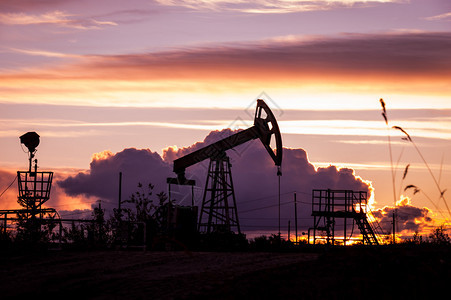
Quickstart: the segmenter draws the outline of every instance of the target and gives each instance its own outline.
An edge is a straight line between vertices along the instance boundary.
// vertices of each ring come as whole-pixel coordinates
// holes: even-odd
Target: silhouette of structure
[[[199,223],[200,226],[206,226],[207,233],[209,233],[213,230],[221,232],[225,231],[229,231],[233,228],[236,228],[237,232],[241,233],[238,217],[236,201],[231,173],[231,166],[229,158],[224,152],[222,157],[216,157],[210,160],[207,178],[205,186],[201,212],[207,214],[208,218],[206,223]]]
[[[28,132],[20,137],[20,141],[28,148],[29,164],[29,171],[17,171],[18,191],[18,202],[24,209],[0,210],[0,214],[4,222],[3,230],[6,232],[8,221],[16,221],[23,220],[30,222],[32,230],[36,232],[40,230],[40,226],[48,222],[58,222],[59,216],[56,210],[52,208],[43,208],[43,204],[49,200],[53,176],[53,172],[38,172],[37,159],[35,159],[36,147],[40,144],[39,135],[35,132]]]
[[[177,174],[177,178],[167,178],[168,184],[188,185],[195,186],[195,180],[188,180],[185,176],[185,169],[206,159],[210,160],[203,198],[199,216],[198,231],[207,233],[218,232],[233,232],[234,228],[239,233],[241,233],[231,172],[231,166],[229,158],[226,153],[227,150],[231,149],[247,142],[259,138],[278,168],[277,176],[281,176],[280,168],[282,161],[282,141],[281,136],[277,122],[271,110],[263,100],[258,99],[254,118],[254,125],[248,129],[240,131],[232,135],[184,156],[174,160],[174,164],[173,171]],[[271,144],[272,138],[275,142],[275,149],[273,149]]]
[[[347,190],[312,190],[312,215],[314,218],[314,226],[308,230],[308,240],[310,244],[310,231],[313,231],[313,245],[318,240],[325,240],[327,244],[335,245],[340,239],[335,236],[337,227],[342,227],[341,235],[343,233],[342,243],[345,244],[352,239],[347,237],[348,230],[351,230],[351,237],[356,224],[362,236],[363,243],[369,245],[378,245],[379,241],[374,229],[368,219],[368,214],[367,192]],[[347,223],[350,220],[352,224]]]

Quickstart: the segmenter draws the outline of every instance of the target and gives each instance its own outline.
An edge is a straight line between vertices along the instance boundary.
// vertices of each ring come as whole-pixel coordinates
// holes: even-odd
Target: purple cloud
[[[332,75],[350,76],[360,74],[374,75],[381,74],[411,75],[423,76],[427,73],[435,76],[442,75],[449,76],[451,55],[448,50],[451,46],[450,33],[436,33],[402,33],[380,34],[347,34],[338,38],[318,37],[306,41],[293,39],[288,41],[278,40],[253,44],[248,42],[239,47],[221,46],[209,48],[194,48],[154,53],[144,53],[110,56],[92,56],[90,61],[81,67],[95,68],[100,72],[107,71],[111,74],[111,68],[121,69],[128,76],[149,78],[150,74],[144,70],[150,69],[156,78],[174,77],[175,73],[185,78],[185,72],[189,72],[189,76],[207,76],[225,74],[231,74],[243,76],[268,76],[268,72],[274,76],[287,77],[306,75],[324,75],[324,71]],[[127,72],[132,69],[135,75]]]
[[[138,183],[146,184],[151,183],[155,186],[155,192],[166,191],[166,177],[170,176],[171,170],[169,164],[165,163],[158,154],[147,149],[140,150],[132,148],[129,148],[115,154],[107,151],[93,156],[89,172],[81,173],[57,182],[60,187],[64,189],[67,194],[71,196],[76,196],[83,195],[91,197],[97,197],[105,202],[106,208],[111,209],[117,207],[119,186],[119,173],[123,172],[123,180],[122,199],[124,200],[136,191]]]
[[[398,233],[403,231],[411,234],[414,232],[421,232],[431,226],[435,225],[433,219],[428,215],[431,211],[425,207],[422,208],[413,206],[408,198],[406,198],[402,201],[400,201],[396,207],[386,206],[380,209],[374,210],[373,215],[375,216],[384,232],[388,233],[392,232],[393,213],[396,212],[396,229]]]
[[[147,150],[127,149],[115,154],[106,152],[99,156],[94,156],[89,171],[57,182],[71,196],[82,195],[98,197],[109,203],[110,209],[117,206],[118,190],[118,173],[122,171],[124,175],[123,186],[123,200],[137,190],[138,181],[145,184],[150,182],[155,185],[154,192],[167,191],[166,177],[176,177],[172,170],[171,162],[177,158],[236,132],[229,129],[221,131],[213,131],[203,141],[181,149],[167,148],[162,158],[156,153]],[[228,151],[232,166],[232,172],[240,221],[244,231],[273,228],[277,225],[278,185],[277,170],[272,160],[259,140],[254,140]],[[281,178],[281,215],[283,219],[283,226],[286,227],[286,220],[293,217],[293,192],[298,193],[300,223],[299,228],[305,230],[312,225],[310,204],[311,200],[310,194],[312,189],[347,189],[371,192],[370,185],[354,175],[353,169],[338,169],[334,166],[316,169],[308,160],[306,152],[302,149],[284,149],[284,158],[282,166],[283,174]],[[187,177],[196,180],[195,199],[195,205],[201,205],[203,190],[209,161],[205,160],[187,169]],[[185,205],[191,205],[191,191],[185,188],[172,187],[172,198],[178,203]]]

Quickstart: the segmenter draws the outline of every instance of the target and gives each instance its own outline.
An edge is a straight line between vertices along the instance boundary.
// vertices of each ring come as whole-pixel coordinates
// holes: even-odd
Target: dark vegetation
[[[124,208],[114,210],[109,218],[100,206],[93,208],[91,219],[78,223],[73,223],[56,233],[57,223],[50,220],[40,223],[35,219],[19,218],[14,234],[1,230],[0,243],[0,287],[3,299],[46,296],[53,298],[59,297],[101,299],[213,299],[234,299],[238,298],[259,299],[284,299],[403,298],[437,298],[445,292],[450,279],[451,261],[451,240],[444,226],[437,227],[429,234],[424,236],[416,233],[409,239],[395,245],[368,246],[362,245],[347,246],[311,245],[301,242],[297,245],[276,235],[260,236],[247,240],[245,236],[229,232],[215,232],[208,235],[198,234],[195,227],[181,228],[169,221],[174,204],[162,193],[153,196],[153,186],[138,184],[138,191],[123,202]],[[182,223],[188,225],[193,223],[188,214]]]
[[[15,231],[6,231],[1,228],[0,241],[1,251],[30,251],[51,249],[57,246],[61,249],[90,250],[127,249],[205,251],[298,251],[313,248],[301,240],[297,245],[274,234],[269,236],[262,235],[249,240],[242,234],[236,234],[232,232],[213,232],[209,234],[202,234],[197,232],[196,223],[197,214],[188,211],[181,220],[174,222],[172,212],[176,207],[163,192],[156,194],[155,200],[153,196],[154,185],[150,184],[146,186],[138,183],[138,190],[123,202],[124,207],[114,209],[112,215],[107,218],[104,209],[99,206],[93,208],[91,219],[82,220],[56,230],[59,225],[56,219],[41,220],[37,218],[27,218],[19,215]],[[436,246],[451,246],[451,240],[444,225],[435,228],[426,236],[421,235],[417,232],[409,239],[402,241],[401,245]],[[324,244],[317,247],[325,247]]]
[[[126,201],[132,206],[115,211],[111,218],[106,218],[104,210],[100,206],[93,209],[91,220],[81,224],[73,224],[63,230],[62,247],[56,248],[61,237],[53,232],[55,223],[49,222],[42,224],[36,236],[36,224],[28,223],[26,219],[19,220],[15,236],[3,232],[1,239],[0,274],[0,287],[3,299],[44,296],[53,298],[60,297],[98,299],[213,299],[234,299],[238,298],[259,299],[285,299],[402,298],[437,298],[447,291],[451,267],[451,240],[444,226],[438,226],[427,237],[417,233],[410,239],[398,244],[374,246],[356,245],[350,246],[310,245],[303,243],[296,245],[275,235],[261,236],[248,240],[241,234],[218,232],[209,235],[191,234],[182,237],[163,217],[172,206],[164,194],[158,194],[155,202],[151,200],[153,187],[139,185],[140,190]]]

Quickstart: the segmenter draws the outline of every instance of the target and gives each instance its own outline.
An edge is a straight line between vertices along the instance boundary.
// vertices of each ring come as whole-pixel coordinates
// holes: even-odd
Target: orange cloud
[[[104,150],[104,151],[96,153],[95,152],[92,156],[92,161],[103,160],[107,159],[113,156],[114,155],[111,151],[107,150]]]
[[[414,79],[447,81],[451,75],[450,54],[448,50],[451,46],[451,33],[404,33],[404,34],[350,35],[339,38],[320,38],[307,41],[285,41],[239,45],[232,47],[197,48],[155,53],[143,53],[123,55],[86,56],[81,62],[36,72],[13,74],[1,76],[7,78],[25,79],[29,78],[64,79],[68,80],[81,79],[114,80],[191,80],[196,79],[209,80],[231,80],[244,79],[263,82],[288,80],[292,83],[297,80],[299,84],[318,80],[340,82],[357,79],[360,83],[366,82],[365,87],[382,80],[387,82],[394,81],[403,82]]]
[[[396,216],[396,232],[399,237],[411,238],[415,232],[423,234],[429,233],[430,229],[438,225],[431,215],[432,211],[428,208],[423,206],[422,208],[413,206],[409,197],[405,197],[398,201],[396,207],[386,206],[380,209],[377,209],[372,212],[376,218],[384,232],[388,233],[392,232],[392,228],[393,212]]]
[[[341,101],[351,102],[347,107],[368,108],[358,106],[364,96],[379,97],[380,93],[406,96],[402,107],[431,107],[431,101],[424,103],[424,98],[435,97],[436,108],[449,107],[451,68],[451,54],[447,49],[451,48],[451,33],[403,33],[399,34],[359,35],[347,35],[340,38],[316,38],[308,40],[272,41],[249,44],[239,44],[234,47],[224,47],[219,44],[215,47],[182,49],[162,52],[121,55],[90,55],[75,59],[70,63],[60,63],[51,67],[21,70],[0,75],[0,101],[30,103],[68,103],[80,105],[149,106],[167,106],[169,102],[181,105],[189,102],[191,106],[203,106],[215,95],[254,93],[269,89],[296,99],[301,95],[305,98],[322,95],[333,100],[336,109]],[[224,99],[218,99],[216,103],[226,103]]]

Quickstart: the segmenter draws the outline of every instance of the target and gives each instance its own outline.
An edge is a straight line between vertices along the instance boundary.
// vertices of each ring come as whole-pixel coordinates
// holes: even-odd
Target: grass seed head
[[[403,179],[404,180],[405,179],[408,172],[408,170],[410,166],[410,164],[408,164],[405,168],[403,176],[402,180]]]
[[[409,141],[412,142],[412,140],[409,134],[402,128],[398,126],[393,126],[392,128],[399,130],[404,133]]]

